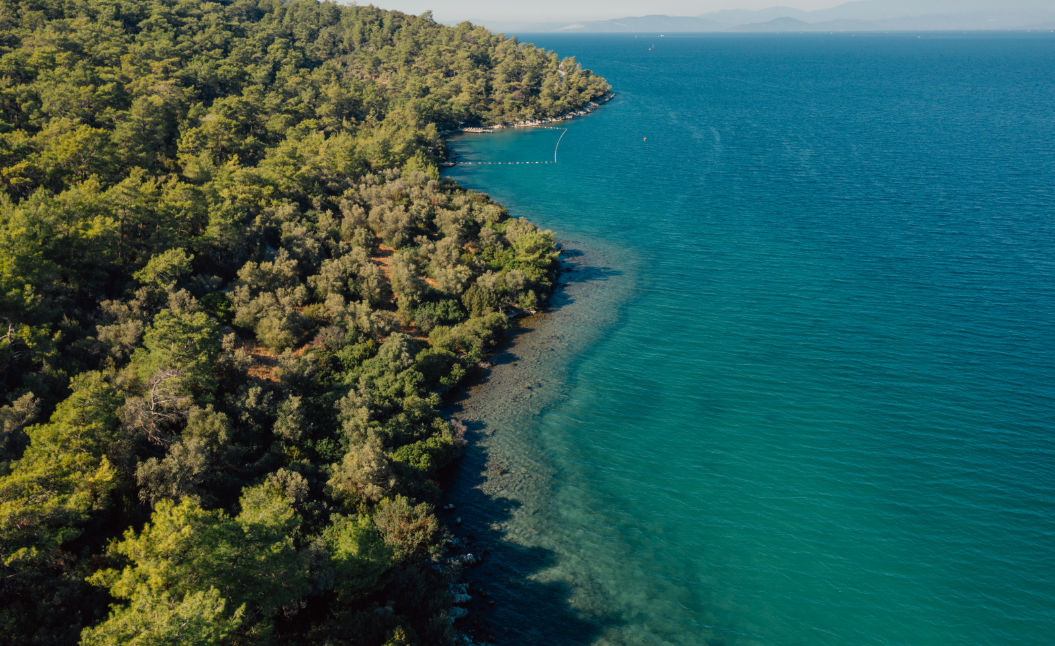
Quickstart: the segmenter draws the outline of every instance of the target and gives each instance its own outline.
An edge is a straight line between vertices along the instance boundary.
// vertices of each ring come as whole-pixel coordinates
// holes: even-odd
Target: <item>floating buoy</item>
[[[643,142],[647,142],[647,137],[644,137],[643,140]]]

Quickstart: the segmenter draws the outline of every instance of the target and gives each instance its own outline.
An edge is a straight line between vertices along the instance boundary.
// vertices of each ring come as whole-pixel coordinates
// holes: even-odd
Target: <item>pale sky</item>
[[[442,22],[497,20],[522,20],[536,22],[607,19],[650,14],[685,15],[692,16],[723,9],[758,9],[776,6],[787,6],[807,10],[827,8],[843,4],[848,0],[373,0],[360,0],[354,4],[372,4],[381,8],[397,10],[417,15],[431,9],[435,18]]]

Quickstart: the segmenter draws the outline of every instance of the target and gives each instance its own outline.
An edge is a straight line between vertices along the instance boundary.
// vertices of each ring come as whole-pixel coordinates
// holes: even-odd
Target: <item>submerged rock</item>
[[[464,608],[455,606],[450,609],[449,616],[452,622],[457,621],[464,618],[468,616],[469,612]]]

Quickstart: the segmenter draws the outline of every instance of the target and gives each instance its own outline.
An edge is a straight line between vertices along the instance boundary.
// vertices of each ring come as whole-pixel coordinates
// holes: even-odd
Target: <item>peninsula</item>
[[[439,412],[440,396],[483,359],[514,312],[539,307],[551,292],[558,266],[554,237],[481,195],[438,177],[447,155],[442,132],[561,118],[609,95],[609,85],[576,62],[465,23],[450,28],[423,16],[310,0],[10,0],[0,13],[0,635],[18,644],[304,643],[447,644],[456,639],[444,528],[433,511],[440,495],[435,476],[457,456],[462,438]]]

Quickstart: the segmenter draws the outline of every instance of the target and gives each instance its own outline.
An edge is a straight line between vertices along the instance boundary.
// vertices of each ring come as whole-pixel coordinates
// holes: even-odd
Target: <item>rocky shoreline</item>
[[[466,450],[444,487],[447,494],[439,512],[452,538],[442,566],[451,576],[452,619],[459,645],[470,646],[521,644],[529,627],[516,625],[518,603],[552,606],[554,616],[573,626],[578,619],[568,611],[562,590],[531,581],[531,571],[548,558],[535,543],[537,537],[514,526],[526,517],[537,518],[546,513],[544,493],[551,485],[544,456],[538,454],[537,439],[523,422],[551,406],[562,395],[553,388],[562,381],[568,363],[615,319],[627,285],[615,289],[608,279],[619,277],[610,267],[615,259],[578,241],[568,241],[569,246],[562,249],[560,279],[546,307],[537,314],[517,319],[503,341],[463,386],[449,393],[445,411],[454,424],[465,431]]]
[[[510,124],[501,124],[484,127],[465,127],[442,133],[446,135],[468,133],[489,133],[507,129],[524,128],[534,128],[562,122],[587,115],[614,99],[616,95],[612,91],[592,99],[579,109],[554,117],[523,121]]]
[[[493,646],[499,642],[490,615],[497,601],[481,583],[481,577],[471,575],[470,570],[482,564],[492,550],[489,540],[477,540],[478,522],[488,520],[480,516],[480,509],[467,508],[469,523],[463,526],[462,512],[452,501],[439,507],[451,536],[448,545],[448,552],[441,566],[451,578],[449,591],[452,601],[450,619],[456,630],[455,639],[459,646]],[[555,289],[540,312],[532,312],[526,319],[520,318],[507,333],[503,340],[462,385],[450,394],[449,410],[451,422],[462,435],[469,426],[478,426],[489,399],[504,391],[509,395],[522,396],[519,378],[514,372],[513,357],[522,358],[521,351],[526,349],[529,354],[539,355],[533,346],[532,334],[547,323],[551,313],[565,301],[568,273],[578,270],[578,263],[568,259],[561,246],[560,270]],[[472,437],[466,451],[476,454],[463,456],[459,469],[465,469],[468,463],[476,463],[487,451],[480,443],[482,437]],[[493,466],[488,458],[486,465],[489,471]],[[478,463],[468,469],[479,469]]]
[[[455,637],[460,646],[488,646],[506,641],[497,637],[496,613],[512,601],[507,590],[502,590],[493,566],[487,566],[491,553],[506,554],[505,537],[495,533],[495,523],[501,522],[491,505],[511,492],[502,483],[510,474],[505,461],[498,457],[491,439],[496,430],[491,423],[496,407],[510,409],[540,406],[546,396],[535,379],[550,362],[548,353],[586,343],[585,336],[574,343],[565,333],[569,325],[574,329],[586,317],[579,307],[566,308],[604,282],[608,269],[603,255],[574,241],[572,250],[561,244],[560,269],[554,291],[540,312],[528,311],[511,318],[512,326],[501,343],[465,382],[446,395],[448,416],[467,441],[466,453],[459,462],[447,492],[446,503],[439,508],[451,537],[441,567],[451,578],[450,592],[452,603],[450,618],[456,630]],[[446,136],[473,133],[491,133],[507,129],[543,127],[587,115],[615,98],[613,91],[591,99],[580,109],[555,117],[484,127],[467,127],[442,133]],[[455,166],[454,160],[444,163],[445,167]]]
[[[492,551],[487,539],[477,540],[478,522],[488,520],[480,515],[480,510],[468,505],[468,522],[463,526],[462,511],[451,501],[439,507],[450,535],[447,553],[440,566],[450,577],[449,592],[452,602],[449,618],[455,629],[455,641],[460,646],[495,646],[499,641],[490,614],[497,602],[481,582],[481,577],[471,575],[470,570],[482,564]],[[519,351],[528,346],[528,354],[538,355],[531,342],[531,334],[547,323],[553,309],[560,307],[568,273],[576,271],[577,263],[570,261],[562,254],[556,288],[540,311],[524,312],[524,316],[511,319],[512,326],[500,343],[461,385],[448,394],[449,418],[459,434],[464,436],[468,425],[477,427],[490,398],[503,391],[515,396],[522,396],[511,358],[521,356]],[[476,455],[463,457],[458,469],[465,469],[466,463],[478,461],[488,451],[479,444],[481,437],[468,438],[467,452],[475,451]],[[489,471],[495,468],[489,458],[485,466]]]

